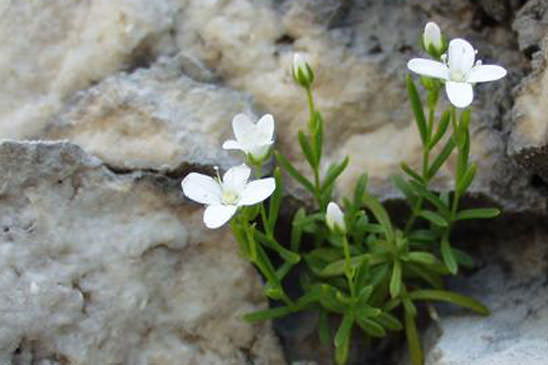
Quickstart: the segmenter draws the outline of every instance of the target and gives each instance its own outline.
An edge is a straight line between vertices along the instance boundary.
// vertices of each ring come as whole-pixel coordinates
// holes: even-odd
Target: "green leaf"
[[[351,312],[344,313],[344,315],[340,325],[337,331],[334,339],[335,351],[335,360],[338,365],[345,365],[347,361],[348,357],[348,353],[350,342],[351,332],[354,322],[353,316]]]
[[[331,341],[331,336],[329,324],[328,319],[328,312],[325,310],[321,309],[319,310],[318,325],[318,333],[320,341],[321,344],[325,346],[329,345]]]
[[[317,167],[316,161],[316,157],[304,132],[300,131],[298,133],[298,138],[301,148],[302,151],[310,166],[314,169],[318,168]]]
[[[402,270],[401,263],[397,260],[395,260],[393,264],[392,273],[390,281],[389,288],[391,298],[395,298],[400,294],[402,283]]]
[[[406,163],[405,162],[401,162],[400,164],[400,168],[410,177],[415,180],[422,183],[424,182],[424,179],[414,170]]]
[[[368,180],[368,177],[366,173],[365,173],[361,175],[360,176],[356,184],[354,192],[354,206],[357,208],[361,208],[364,204],[364,198]]]
[[[345,258],[337,261],[332,262],[325,267],[320,273],[321,276],[327,277],[340,275],[345,273],[346,262]],[[355,256],[350,259],[350,263],[351,267],[356,268],[361,265],[363,261],[371,258],[371,254],[362,254],[364,255]]]
[[[410,232],[408,236],[408,240],[410,241],[414,241],[416,242],[429,244],[434,242],[438,239],[438,235],[434,232],[430,230],[415,230],[411,232]]]
[[[409,98],[411,105],[412,110],[414,114],[416,123],[423,143],[425,146],[428,142],[426,117],[425,117],[422,104],[417,90],[415,85],[410,75],[408,75],[407,80],[407,89]]]
[[[290,246],[292,251],[297,252],[299,251],[303,230],[302,229],[302,225],[296,223],[301,220],[303,220],[306,216],[305,209],[301,207],[295,214],[293,218],[292,226],[291,231],[291,239]]]
[[[450,111],[446,110],[442,115],[435,134],[431,140],[428,146],[429,149],[432,149],[441,139],[445,134],[450,121]]]
[[[438,262],[438,260],[435,256],[428,252],[424,252],[414,251],[416,252],[411,252],[407,254],[407,259],[408,257],[409,261],[414,262],[419,264],[432,265]]]
[[[345,157],[343,161],[339,164],[337,165],[333,165],[333,166],[329,168],[327,175],[323,183],[321,188],[321,192],[324,192],[331,188],[335,181],[345,169],[348,165],[349,161],[349,157]]]
[[[426,199],[435,206],[442,215],[447,216],[450,214],[448,206],[440,198],[430,191],[422,184],[410,180],[409,186],[410,185],[414,192]]]
[[[461,250],[456,248],[452,248],[453,255],[458,263],[458,264],[468,268],[473,268],[475,265],[474,259],[469,255],[465,252]]]
[[[462,130],[468,130],[469,126],[471,110],[469,107],[461,112],[460,119],[459,128]]]
[[[327,284],[320,284],[321,292],[321,296],[320,300],[323,307],[324,307],[330,311],[338,313],[343,313],[347,310],[345,303],[341,302],[340,295],[338,295],[339,291],[335,288]]]
[[[457,191],[460,197],[461,197],[468,188],[472,182],[475,176],[477,168],[477,164],[473,162],[468,168],[461,178],[457,185]]]
[[[437,172],[440,168],[445,162],[448,158],[455,147],[455,143],[453,139],[451,137],[446,143],[443,149],[433,162],[428,171],[428,175],[429,179],[435,176]]]
[[[364,332],[373,337],[381,338],[386,336],[386,332],[384,328],[380,325],[374,321],[366,318],[362,318],[358,317],[356,319],[358,325]]]
[[[283,317],[295,311],[287,306],[282,306],[259,311],[251,313],[246,314],[242,317],[249,322],[254,322],[273,319]]]
[[[391,178],[392,183],[396,188],[402,192],[411,206],[412,206],[416,203],[417,197],[415,193],[409,183],[406,182],[401,176],[397,175],[392,175]]]
[[[391,222],[387,212],[383,206],[379,203],[377,199],[376,199],[370,195],[366,194],[364,201],[367,207],[370,209],[377,220],[383,228],[387,241],[392,242],[394,241],[394,234]]]
[[[269,209],[268,222],[270,232],[273,232],[276,224],[280,208],[282,197],[283,183],[280,169],[277,166],[274,170],[275,184],[276,187],[270,199],[269,205]]]
[[[360,305],[365,305],[369,299],[373,291],[373,287],[372,285],[368,285],[361,288],[361,289],[358,294],[358,303],[362,304]],[[366,265],[361,265],[364,266]]]
[[[356,315],[357,319],[363,319],[374,318],[378,316],[382,313],[381,309],[370,306],[366,304],[362,304],[359,308],[355,310]]]
[[[500,210],[493,208],[480,208],[478,209],[472,209],[459,211],[456,216],[456,220],[481,219],[487,219],[496,217],[500,214]]]
[[[414,315],[405,311],[404,317],[405,319],[405,327],[406,331],[407,343],[411,360],[412,365],[424,365],[424,359],[423,352],[419,337],[418,331],[416,326],[415,319]]]
[[[455,276],[458,271],[458,266],[454,256],[453,257],[453,252],[447,239],[443,239],[441,243],[441,252],[443,260],[446,266],[450,273],[454,274]]]
[[[479,302],[474,299],[464,295],[448,291],[442,290],[417,290],[409,293],[409,297],[414,300],[423,300],[442,301],[452,303],[471,310],[479,314],[484,315],[489,315],[490,312],[488,308]]]
[[[277,252],[283,259],[293,264],[297,264],[300,260],[300,256],[296,253],[289,250],[280,245],[276,240],[263,234],[262,232],[255,230],[255,238],[266,246]]]
[[[296,168],[287,160],[285,156],[278,152],[275,152],[276,159],[283,169],[285,170],[296,180],[311,193],[314,194],[316,193],[315,188],[311,182],[296,170]]]
[[[468,163],[470,146],[470,142],[469,131],[466,130],[462,132],[461,140],[459,144],[459,151],[457,165],[457,180],[460,181],[468,168]]]
[[[385,328],[392,331],[399,331],[403,329],[403,326],[401,322],[394,316],[386,312],[382,312],[379,316],[374,319],[375,321],[379,323]]]
[[[448,223],[445,219],[445,218],[434,212],[424,210],[419,213],[419,216],[425,219],[426,219],[437,226],[442,227],[447,227]]]
[[[428,270],[428,268],[424,266],[412,264],[413,263],[407,263],[405,266],[406,275],[412,274],[422,279],[434,288],[439,289],[443,288],[443,282],[439,275],[432,271]]]
[[[314,136],[314,150],[316,158],[316,166],[319,166],[321,159],[322,155],[323,139],[323,133],[324,123],[322,115],[319,111],[315,111],[314,116],[316,122],[315,127],[313,138]]]

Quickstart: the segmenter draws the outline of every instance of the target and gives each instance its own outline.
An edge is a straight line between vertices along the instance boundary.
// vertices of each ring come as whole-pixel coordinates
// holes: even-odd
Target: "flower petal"
[[[275,188],[275,178],[265,178],[250,182],[246,187],[242,193],[241,198],[238,204],[241,205],[253,205],[261,202],[266,199],[274,192]]]
[[[258,161],[262,161],[268,154],[273,143],[273,142],[263,144],[250,146],[249,151],[249,152],[253,157],[254,159]]]
[[[431,77],[444,79],[447,80],[449,76],[449,70],[447,66],[440,62],[438,62],[428,59],[419,58],[415,58],[408,61],[407,67],[412,71],[419,74]]]
[[[236,213],[237,207],[233,205],[211,205],[206,208],[204,213],[203,220],[207,228],[214,229],[220,227],[230,220],[231,217]]]
[[[449,43],[448,56],[448,64],[452,74],[453,72],[465,75],[471,70],[474,64],[475,58],[475,51],[470,43],[463,39],[458,38],[453,40]]]
[[[449,99],[451,103],[455,106],[459,108],[464,108],[468,106],[472,103],[473,99],[473,89],[471,84],[463,82],[458,82],[446,81],[446,91]]]
[[[346,232],[346,225],[344,219],[344,215],[339,206],[335,202],[330,202],[327,207],[326,212],[326,217],[325,215],[326,223],[331,231],[337,228],[343,232]]]
[[[184,194],[190,199],[203,204],[216,204],[220,203],[221,191],[221,187],[218,182],[209,176],[197,173],[191,173],[182,180],[181,184]]]
[[[235,137],[242,147],[242,145],[246,145],[254,141],[255,131],[256,126],[253,124],[248,116],[244,114],[237,114],[233,119],[232,124]]]
[[[226,150],[242,150],[242,148],[238,142],[234,140],[228,140],[223,143],[222,148]]]
[[[233,167],[226,171],[223,177],[223,189],[227,189],[239,194],[243,190],[250,175],[251,171],[249,167],[244,164],[237,166]]]
[[[477,65],[472,68],[467,77],[467,82],[473,83],[493,81],[503,78],[507,73],[506,69],[500,66],[496,65]]]
[[[255,142],[258,144],[268,144],[272,141],[274,133],[274,125],[275,125],[273,116],[271,114],[267,114],[262,116],[258,122],[256,126],[258,130],[258,136],[259,140]]]

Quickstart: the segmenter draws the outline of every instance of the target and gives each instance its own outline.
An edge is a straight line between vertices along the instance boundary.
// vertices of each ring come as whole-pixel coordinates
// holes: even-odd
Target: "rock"
[[[150,68],[138,70],[130,74],[122,73],[108,78],[99,84],[77,94],[73,101],[54,117],[45,130],[39,135],[48,139],[67,139],[83,147],[86,151],[99,157],[114,168],[125,170],[144,169],[172,172],[185,164],[206,165],[218,165],[225,169],[239,163],[241,156],[220,149],[222,142],[232,137],[231,121],[233,116],[242,112],[252,115],[250,99],[245,95],[221,86],[196,81],[180,73],[188,60],[181,55],[174,58],[160,60]]]
[[[240,319],[241,314],[266,307],[258,276],[251,266],[239,258],[236,245],[227,230],[207,231],[201,223],[202,208],[182,200],[178,181],[151,174],[135,173],[116,175],[78,147],[69,143],[16,142],[2,141],[0,145],[1,187],[0,224],[2,228],[0,250],[0,363],[139,364],[238,364],[250,362],[257,364],[285,364],[268,322],[251,325]]]
[[[10,138],[26,138],[40,131],[51,115],[55,113],[74,92],[100,81],[105,77],[122,69],[130,69],[146,63],[160,54],[170,54],[173,49],[169,31],[172,27],[177,7],[169,0],[150,1],[144,0],[125,0],[73,1],[53,0],[46,3],[33,1],[17,1],[5,0],[1,9],[0,32],[4,41],[0,44],[0,53],[4,55],[0,61],[0,77],[3,81],[0,87],[0,136]]]
[[[504,243],[497,245],[483,245],[484,266],[470,277],[460,279],[452,285],[459,292],[463,291],[479,299],[491,309],[492,313],[489,317],[479,317],[453,307],[443,307],[439,324],[433,324],[427,332],[428,344],[425,365],[508,365],[515,364],[542,365],[546,363],[546,353],[548,349],[548,335],[545,330],[548,323],[548,310],[545,305],[548,300],[546,273],[548,266],[548,233],[544,219],[522,222],[506,222],[511,229],[501,229],[494,236]],[[493,234],[488,240],[493,242]],[[512,239],[502,239],[503,235]]]
[[[548,109],[544,101],[548,92],[548,74],[546,70],[546,61],[548,57],[548,48],[546,44],[548,40],[548,3],[541,1],[529,1],[519,13],[514,23],[514,27],[519,34],[520,48],[524,50],[541,50],[533,54],[532,71],[520,84],[516,97],[513,112],[513,125],[508,146],[508,153],[521,164],[535,173],[548,182]]]

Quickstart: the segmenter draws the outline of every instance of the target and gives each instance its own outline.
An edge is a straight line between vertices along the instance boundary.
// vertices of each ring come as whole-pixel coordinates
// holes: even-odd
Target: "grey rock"
[[[284,360],[268,323],[250,325],[241,319],[241,314],[266,307],[258,276],[249,264],[239,258],[236,245],[227,230],[211,231],[201,227],[202,208],[181,200],[178,183],[157,175],[138,173],[116,175],[80,148],[69,143],[19,142],[2,141],[0,145],[1,189],[0,228],[0,364],[60,363],[81,364],[240,364],[250,361],[259,364],[283,364]]]

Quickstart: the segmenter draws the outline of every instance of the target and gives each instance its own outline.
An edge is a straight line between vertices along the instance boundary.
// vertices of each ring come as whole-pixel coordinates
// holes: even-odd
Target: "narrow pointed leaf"
[[[408,175],[413,179],[421,183],[425,182],[424,181],[423,177],[421,176],[405,162],[401,162],[403,163],[400,163],[400,168]]]
[[[475,209],[463,210],[457,213],[456,220],[481,219],[487,219],[496,217],[500,214],[500,210],[493,208],[481,208],[479,209]]]
[[[276,152],[275,155],[278,162],[284,170],[285,170],[304,187],[310,192],[314,195],[316,193],[315,189],[312,183],[300,173],[296,169],[282,154]]]
[[[349,158],[345,157],[343,161],[341,163],[330,168],[324,181],[321,188],[322,193],[326,191],[332,187],[335,181],[346,168],[347,167],[349,162]]]
[[[407,343],[411,360],[412,365],[424,365],[424,359],[423,352],[418,332],[415,321],[415,317],[411,314],[405,311],[404,318],[405,316],[405,327],[406,331]]]
[[[386,332],[384,328],[379,324],[372,320],[358,317],[357,319],[357,323],[362,330],[369,335],[373,337],[380,338],[384,337],[386,336]]]
[[[467,190],[474,178],[476,173],[477,167],[477,165],[478,164],[474,163],[470,165],[466,171],[462,176],[459,181],[457,187],[457,191],[460,196],[462,196],[466,190]]]
[[[409,293],[409,297],[414,300],[421,300],[442,301],[452,303],[471,310],[476,312],[482,315],[489,315],[490,312],[488,308],[479,302],[474,299],[467,296],[452,292],[443,290],[416,290],[416,291]]]
[[[432,138],[429,144],[429,149],[432,149],[441,139],[445,134],[450,121],[450,114],[449,110],[446,110],[442,115],[435,134]]]
[[[298,138],[301,148],[302,151],[309,164],[312,168],[316,168],[317,167],[315,154],[304,132],[300,131],[298,133]]]
[[[277,307],[265,310],[255,312],[246,314],[242,317],[249,322],[254,322],[267,320],[271,319],[278,318],[285,316],[293,312],[292,308],[285,306],[280,306],[282,307]]]
[[[450,273],[454,275],[458,272],[458,266],[449,242],[445,239],[441,241],[441,252],[443,260],[446,266]]]
[[[419,214],[422,218],[426,219],[431,222],[437,226],[442,227],[447,227],[448,225],[447,221],[443,217],[436,213],[431,211],[426,211],[422,210]]]
[[[399,331],[403,329],[403,326],[401,322],[394,316],[389,313],[385,312],[382,312],[379,316],[374,319],[375,321],[379,323],[385,328],[392,331]]]
[[[417,90],[415,85],[410,75],[408,75],[407,80],[407,87],[408,95],[411,105],[412,109],[422,142],[426,145],[428,143],[427,138],[427,125],[422,104]]]
[[[282,197],[283,185],[281,173],[280,169],[278,167],[274,169],[274,174],[276,187],[271,197],[269,204],[269,208],[268,223],[270,232],[273,232],[276,224],[280,208]]]
[[[352,327],[353,327],[354,319],[350,311],[344,315],[341,323],[336,333],[334,341],[335,347],[335,358],[337,365],[345,365],[347,361]]]
[[[451,137],[446,143],[443,149],[433,162],[428,171],[428,175],[430,179],[431,178],[435,176],[438,171],[448,158],[455,147],[455,143],[453,139]]]
[[[393,265],[389,288],[391,298],[395,298],[400,294],[402,282],[402,270],[401,263],[397,260],[395,260]]]
[[[392,242],[394,239],[394,234],[391,222],[387,212],[383,206],[373,197],[370,195],[366,194],[364,201],[367,207],[370,209],[377,220],[382,226],[388,242]]]

